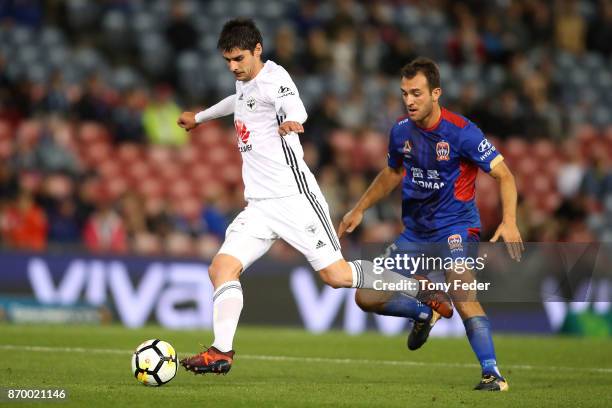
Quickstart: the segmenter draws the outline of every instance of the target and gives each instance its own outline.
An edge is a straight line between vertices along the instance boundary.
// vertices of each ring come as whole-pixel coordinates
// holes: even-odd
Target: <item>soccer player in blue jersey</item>
[[[405,228],[391,248],[403,248],[420,243],[444,244],[447,254],[456,259],[468,253],[470,244],[480,240],[480,218],[475,202],[475,180],[479,168],[499,181],[504,218],[490,241],[495,242],[501,237],[505,242],[512,258],[520,262],[523,245],[516,221],[517,192],[513,175],[503,161],[503,157],[485,137],[480,129],[467,119],[440,106],[439,99],[442,93],[438,68],[432,60],[420,57],[407,64],[401,71],[401,92],[408,114],[394,125],[390,133],[388,166],[380,172],[352,210],[345,215],[339,227],[339,236],[352,231],[360,224],[364,211],[386,196],[401,183],[402,187],[402,218]],[[474,291],[450,291],[455,307],[463,320],[469,342],[482,367],[482,378],[475,390],[506,391],[509,385],[498,369],[489,321],[480,303],[475,299]],[[413,318],[415,323],[408,339],[408,347],[413,350],[423,345],[439,315],[431,313],[414,299],[395,292],[387,292],[357,289],[356,301],[363,310],[380,314]],[[448,279],[473,280],[473,274],[450,269],[445,272]]]

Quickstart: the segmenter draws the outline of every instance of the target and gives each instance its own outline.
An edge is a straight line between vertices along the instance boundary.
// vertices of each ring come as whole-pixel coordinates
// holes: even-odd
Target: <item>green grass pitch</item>
[[[118,326],[100,327],[16,326],[1,324],[0,332],[0,387],[27,388],[66,388],[69,393],[68,400],[57,406],[92,407],[232,407],[421,407],[563,407],[612,406],[612,341],[608,339],[590,339],[551,337],[502,336],[495,337],[498,359],[510,385],[509,393],[487,393],[471,391],[480,373],[466,338],[443,339],[433,338],[419,351],[409,352],[404,345],[405,337],[385,337],[374,333],[352,336],[337,332],[313,336],[301,330],[264,327],[240,327],[235,344],[237,355],[232,371],[226,376],[194,376],[180,368],[176,378],[165,386],[154,388],[139,385],[130,372],[131,350],[147,338],[161,338],[173,344],[181,357],[198,350],[200,342],[205,344],[211,340],[211,332],[165,330],[154,326],[132,331]],[[9,406],[42,406],[44,402],[22,403]]]

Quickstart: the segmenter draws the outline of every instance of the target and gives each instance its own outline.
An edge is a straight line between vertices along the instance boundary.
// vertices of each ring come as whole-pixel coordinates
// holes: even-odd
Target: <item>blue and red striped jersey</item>
[[[480,228],[480,217],[475,202],[475,180],[479,168],[488,173],[503,157],[487,139],[476,125],[464,117],[442,108],[440,119],[431,128],[423,129],[407,118],[402,118],[391,128],[388,155],[388,166],[396,169],[403,165],[405,176],[402,183],[402,218],[405,228],[419,234],[428,235],[447,227],[458,225]]]

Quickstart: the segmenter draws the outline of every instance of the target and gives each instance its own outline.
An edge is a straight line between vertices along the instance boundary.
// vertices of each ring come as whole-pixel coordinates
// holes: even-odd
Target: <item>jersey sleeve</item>
[[[197,123],[202,123],[202,122],[210,120],[229,115],[234,113],[236,96],[237,95],[233,94],[225,98],[216,104],[203,111],[199,112],[195,115],[195,119]]]
[[[474,123],[469,123],[463,130],[461,135],[460,152],[460,156],[473,162],[484,171],[488,173],[500,162],[503,160],[503,156],[499,152],[492,143],[490,143],[479,128]]]
[[[388,149],[387,158],[387,163],[389,167],[396,169],[402,166],[403,160],[403,156],[399,152],[398,146],[399,142],[397,136],[397,125],[392,128],[390,132]]]
[[[303,103],[299,95],[298,89],[288,73],[282,72],[275,76],[274,81],[266,84],[268,98],[274,103],[276,112],[284,117],[284,121],[294,121],[303,124],[306,120],[308,116]]]

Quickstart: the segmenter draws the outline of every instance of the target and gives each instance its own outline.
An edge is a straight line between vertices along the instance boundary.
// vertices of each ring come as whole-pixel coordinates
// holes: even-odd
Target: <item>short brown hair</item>
[[[258,43],[263,46],[263,42],[261,33],[252,19],[241,18],[237,18],[227,21],[224,25],[217,44],[217,48],[225,52],[229,52],[235,48],[242,50],[254,51]]]
[[[401,77],[409,79],[413,78],[420,72],[426,77],[430,91],[436,88],[440,88],[440,76],[438,67],[433,60],[423,57],[419,57],[406,64],[401,70]]]

